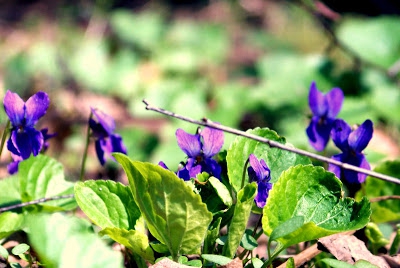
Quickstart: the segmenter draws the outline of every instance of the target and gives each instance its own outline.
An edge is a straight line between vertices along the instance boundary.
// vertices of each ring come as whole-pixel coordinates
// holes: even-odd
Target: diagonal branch
[[[31,201],[18,204],[12,205],[5,207],[0,208],[0,213],[4,212],[18,208],[25,207],[25,206],[37,204],[55,200],[63,199],[74,198],[74,194],[70,194],[68,195],[64,195],[51,197],[36,199],[38,200],[33,200]]]
[[[146,110],[150,110],[185,121],[190,123],[208,127],[224,131],[225,132],[241,136],[261,142],[267,144],[271,147],[273,147],[305,156],[324,162],[336,165],[344,169],[355,171],[361,173],[389,182],[400,184],[400,179],[373,171],[365,169],[329,158],[296,148],[285,145],[278,142],[274,141],[252,134],[222,125],[211,121],[205,118],[201,120],[195,120],[163,109],[158,107],[153,106],[145,100],[142,101],[146,106]]]

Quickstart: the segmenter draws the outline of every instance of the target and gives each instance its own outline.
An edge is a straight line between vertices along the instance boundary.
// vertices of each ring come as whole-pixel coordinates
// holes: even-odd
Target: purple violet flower
[[[13,159],[18,159],[23,160],[29,158],[32,153],[34,156],[38,155],[41,150],[44,143],[44,137],[42,132],[35,129],[35,125],[40,118],[45,114],[49,106],[50,102],[48,95],[44,92],[38,92],[32,96],[25,102],[17,94],[7,90],[3,103],[4,105],[5,111],[12,125],[11,134],[7,144],[7,149],[16,157]]]
[[[339,161],[370,170],[370,165],[362,152],[366,147],[371,139],[373,134],[373,124],[371,120],[367,120],[356,129],[352,131],[350,126],[342,119],[338,119],[334,121],[332,131],[331,133],[332,139],[335,144],[343,153],[335,155],[331,158]],[[343,179],[352,184],[357,184],[365,181],[366,175],[364,174],[349,170],[343,169],[336,165],[330,164],[329,167],[329,171],[333,172],[338,178]]]
[[[191,177],[190,177],[189,173],[189,169],[188,171],[185,166],[181,165],[179,165],[178,170],[175,174],[180,178],[184,180],[185,181],[189,181]],[[165,169],[170,170],[163,161],[161,161],[157,164],[160,166],[164,168]]]
[[[269,194],[269,192],[272,188],[272,184],[268,181],[270,181],[270,170],[267,165],[265,161],[261,158],[260,162],[254,154],[250,154],[249,159],[250,166],[248,168],[248,174],[251,182],[255,181],[258,185],[257,194],[255,198],[256,205],[260,208],[264,207],[267,201]]]
[[[188,159],[185,167],[189,172],[191,178],[196,178],[197,174],[205,172],[219,179],[221,175],[221,168],[217,161],[211,158],[219,152],[223,145],[224,139],[223,131],[206,127],[197,134],[192,135],[181,129],[176,130],[176,134],[178,145],[188,157]]]
[[[94,108],[90,108],[95,119],[94,120],[92,116],[89,120],[89,125],[92,130],[92,135],[96,138],[95,145],[97,155],[101,165],[104,165],[106,161],[106,156],[111,159],[114,159],[110,153],[119,152],[125,154],[127,153],[126,147],[123,143],[122,138],[120,135],[114,133],[115,127],[115,123],[113,118],[105,113]]]
[[[317,89],[315,81],[314,83],[313,81],[310,87],[309,98],[309,106],[311,110],[313,115],[310,123],[306,130],[309,140],[311,145],[315,150],[320,151],[324,150],[329,140],[333,122],[341,109],[344,97],[342,90],[339,88],[335,88],[331,89],[328,93],[324,94]]]

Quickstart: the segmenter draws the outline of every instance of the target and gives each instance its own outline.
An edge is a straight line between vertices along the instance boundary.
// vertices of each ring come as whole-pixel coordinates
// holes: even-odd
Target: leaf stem
[[[0,209],[0,213],[1,213],[18,208],[25,207],[25,206],[37,204],[55,200],[63,199],[74,198],[74,194],[69,194],[67,195],[56,196],[52,197],[42,198],[35,200],[30,201],[18,204],[12,205],[5,207],[1,207]]]
[[[146,110],[150,110],[185,121],[190,123],[208,127],[215,129],[221,130],[225,132],[241,136],[258,141],[262,143],[267,144],[271,147],[277,148],[297,154],[309,157],[315,159],[319,161],[328,163],[339,166],[341,168],[365,174],[391,183],[400,184],[400,179],[398,178],[379,173],[371,170],[369,170],[345,163],[326,157],[293,147],[249,133],[232,128],[219,124],[215,123],[208,119],[204,118],[201,120],[195,120],[169,111],[164,109],[153,106],[145,100],[142,101],[146,106]]]
[[[8,120],[4,130],[2,134],[1,142],[0,147],[0,158],[4,147],[4,146],[7,136],[9,132],[9,128],[11,123],[10,120]]]
[[[85,146],[84,153],[82,160],[80,174],[79,180],[82,181],[83,181],[83,179],[85,168],[88,151],[88,149],[90,141],[90,126],[89,122],[93,115],[92,110],[90,113],[89,120],[87,126],[86,138],[86,142]]]

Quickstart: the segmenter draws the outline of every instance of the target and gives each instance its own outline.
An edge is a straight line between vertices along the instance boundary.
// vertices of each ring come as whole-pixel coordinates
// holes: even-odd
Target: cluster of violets
[[[190,134],[181,129],[176,130],[176,136],[178,145],[187,156],[187,161],[181,163],[176,174],[180,178],[186,181],[196,177],[203,172],[207,173],[211,176],[221,179],[221,167],[217,161],[213,157],[218,154],[222,147],[224,142],[224,135],[223,131],[207,127],[203,129],[198,128],[198,129],[196,134]],[[248,175],[251,182],[255,181],[258,185],[258,190],[257,195],[255,198],[256,205],[261,208],[265,206],[269,191],[272,187],[270,180],[270,170],[263,159],[259,160],[253,153],[249,157]],[[159,165],[168,170],[168,168],[162,160]]]
[[[324,151],[331,137],[336,146],[343,152],[332,157],[332,159],[370,170],[370,165],[362,152],[367,146],[373,135],[373,124],[371,120],[367,119],[359,126],[353,129],[342,119],[336,118],[341,109],[344,98],[344,94],[340,88],[334,88],[325,94],[318,90],[315,81],[310,85],[309,100],[309,106],[313,114],[309,125],[306,130],[307,135],[310,143],[313,148],[318,151]],[[367,175],[357,172],[343,169],[338,166],[333,164],[329,164],[328,170],[332,172],[339,178],[346,181],[351,184],[358,184],[365,181]]]
[[[372,137],[373,125],[371,121],[367,120],[357,128],[353,130],[344,120],[336,118],[341,109],[344,97],[342,90],[338,88],[334,88],[325,94],[318,90],[314,81],[310,86],[309,99],[309,106],[313,115],[310,123],[306,130],[311,146],[318,151],[323,151],[331,138],[336,146],[343,152],[331,157],[336,160],[370,170],[370,166],[362,152],[366,147]],[[7,147],[11,154],[13,161],[7,166],[10,174],[17,172],[19,162],[32,156],[36,156],[48,148],[48,139],[56,134],[49,134],[47,129],[36,130],[35,126],[39,119],[45,115],[50,103],[48,95],[43,92],[38,92],[32,96],[25,102],[15,93],[7,91],[4,100],[4,108],[12,126],[10,136],[7,143]],[[186,181],[194,179],[200,174],[204,172],[221,180],[221,166],[214,158],[220,151],[224,142],[224,133],[220,130],[206,127],[202,129],[198,128],[197,133],[193,134],[188,133],[181,129],[176,130],[176,136],[178,145],[187,156],[186,162],[181,162],[175,175]],[[97,109],[92,108],[88,123],[91,130],[91,136],[95,138],[95,145],[97,156],[102,166],[108,158],[113,160],[112,152],[128,153],[120,135],[115,133],[115,123],[112,117]],[[255,200],[256,205],[261,208],[265,206],[269,193],[272,188],[270,170],[265,161],[252,154],[248,157],[247,173],[250,182],[257,182],[258,190]],[[366,175],[352,171],[342,169],[336,165],[330,164],[328,169],[335,174],[338,178],[343,179],[350,183],[360,183],[364,182]],[[159,165],[166,169],[169,169],[162,160]]]
[[[48,129],[37,130],[35,126],[39,119],[45,115],[50,104],[49,96],[44,92],[38,92],[32,96],[25,102],[21,99],[19,95],[7,90],[3,103],[5,111],[11,123],[11,132],[7,143],[7,147],[11,154],[13,160],[8,166],[8,170],[10,174],[17,172],[19,163],[23,160],[28,159],[31,155],[36,156],[41,152],[45,151],[48,147],[48,140],[57,134],[48,134]],[[92,131],[92,136],[95,137],[96,150],[100,163],[104,166],[107,157],[112,158],[111,153],[116,152],[126,153],[126,148],[120,136],[114,133],[115,127],[115,122],[110,116],[96,109],[92,108],[92,113],[89,119],[89,125]]]

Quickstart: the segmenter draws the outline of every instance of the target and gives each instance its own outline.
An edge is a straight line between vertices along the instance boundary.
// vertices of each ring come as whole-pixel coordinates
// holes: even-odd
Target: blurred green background
[[[46,91],[51,97],[51,108],[39,124],[58,134],[50,143],[49,154],[64,164],[70,177],[78,177],[90,107],[96,107],[113,116],[128,148],[128,155],[133,159],[158,163],[161,159],[173,170],[185,156],[176,144],[175,129],[180,128],[195,133],[197,126],[146,111],[142,102],[144,98],[154,105],[197,119],[205,117],[228,126],[244,130],[256,127],[268,127],[276,131],[297,147],[312,151],[304,131],[309,122],[308,92],[311,81],[316,81],[318,88],[325,92],[334,87],[341,87],[346,96],[340,116],[350,124],[361,124],[367,117],[375,123],[375,135],[366,151],[367,157],[374,165],[383,159],[399,157],[400,103],[399,75],[400,43],[400,20],[398,15],[381,13],[368,16],[357,11],[335,13],[320,2],[308,0],[288,1],[221,1],[21,1],[3,1],[0,13],[0,92],[2,98],[7,89],[17,92],[25,99],[38,90]],[[111,164],[104,169],[99,165],[91,143],[87,178],[115,177],[115,165]],[[10,160],[9,153],[4,153],[2,157],[3,171]],[[228,148],[235,137],[227,133],[224,148]],[[330,142],[328,154],[338,152]],[[0,112],[2,127],[6,122],[6,115]]]

